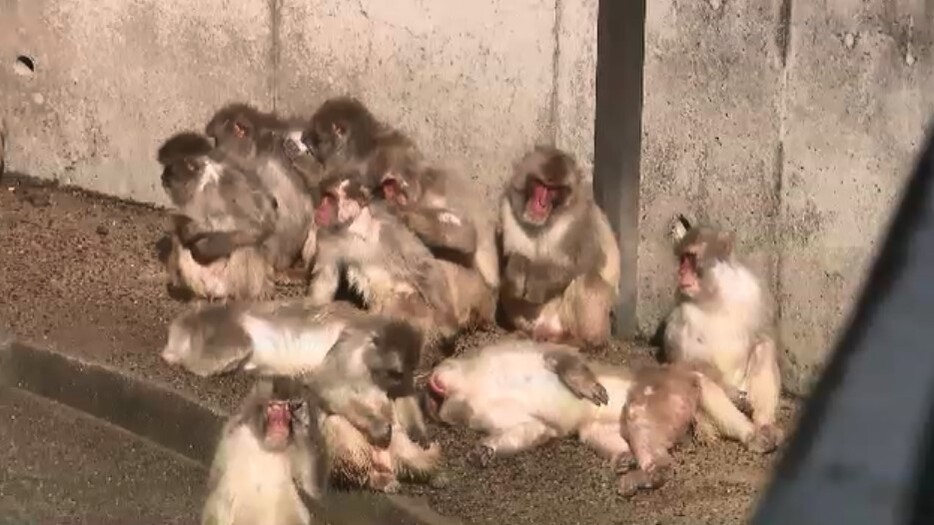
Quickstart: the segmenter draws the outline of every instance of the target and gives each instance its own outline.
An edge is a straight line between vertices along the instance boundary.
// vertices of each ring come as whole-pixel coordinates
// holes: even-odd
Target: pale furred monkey
[[[733,253],[734,237],[731,233],[701,225],[685,232],[683,228],[676,228],[675,235],[678,241],[675,252],[679,260],[678,281],[678,304],[667,319],[664,337],[665,356],[671,361],[690,363],[704,370],[701,402],[705,416],[700,422],[699,432],[710,435],[712,423],[720,435],[743,442],[751,450],[764,453],[774,450],[782,439],[782,434],[776,423],[781,387],[781,380],[768,297],[759,280]]]

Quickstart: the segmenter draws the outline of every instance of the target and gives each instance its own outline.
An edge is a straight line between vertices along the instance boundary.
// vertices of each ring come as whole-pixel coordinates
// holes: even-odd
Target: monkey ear
[[[724,254],[724,256],[728,257],[732,254],[735,243],[735,236],[732,232],[722,231],[717,233],[717,240],[720,247],[720,251]]]

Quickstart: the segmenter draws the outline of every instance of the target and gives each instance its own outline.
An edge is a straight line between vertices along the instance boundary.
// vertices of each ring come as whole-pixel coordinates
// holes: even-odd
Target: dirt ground
[[[157,247],[166,226],[166,213],[149,207],[122,202],[72,189],[41,186],[9,175],[0,182],[0,298],[0,327],[36,344],[57,349],[172,385],[220,408],[230,409],[249,386],[242,376],[202,380],[166,367],[157,356],[165,342],[167,322],[186,306],[168,296]],[[406,487],[406,493],[424,496],[439,513],[462,519],[467,524],[618,524],[731,524],[745,522],[777,456],[755,456],[736,443],[724,442],[712,445],[684,444],[675,454],[678,465],[673,479],[661,489],[625,500],[617,496],[610,466],[572,440],[558,441],[518,457],[498,461],[483,471],[465,465],[465,457],[477,436],[465,431],[436,428],[436,434],[445,448],[451,480],[445,488]],[[615,362],[648,359],[650,351],[646,346],[618,344],[600,357]],[[504,334],[479,332],[458,342],[461,349],[486,343]],[[793,416],[793,406],[785,400],[780,417],[786,428]],[[296,295],[300,289],[282,287],[281,295]]]

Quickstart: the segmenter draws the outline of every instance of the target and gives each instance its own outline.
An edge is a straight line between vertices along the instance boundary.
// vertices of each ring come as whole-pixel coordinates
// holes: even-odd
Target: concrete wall
[[[159,183],[154,151],[168,135],[184,128],[201,128],[215,107],[232,100],[248,100],[265,109],[309,114],[326,97],[348,93],[362,97],[378,115],[409,131],[428,152],[477,180],[493,195],[517,155],[537,141],[554,140],[578,154],[586,165],[592,163],[596,0],[564,4],[559,0],[480,0],[466,3],[455,0],[250,0],[166,1],[0,0],[0,102],[8,130],[7,169],[56,179],[127,198],[166,205]],[[19,54],[35,59],[35,74],[28,75],[14,63]]]
[[[200,128],[216,106],[240,98],[266,108],[307,114],[326,97],[347,92],[363,97],[379,115],[409,131],[431,154],[480,182],[493,196],[517,154],[538,140],[554,140],[592,166],[597,0],[478,0],[468,3],[452,0],[248,0],[164,1],[0,0],[0,113],[8,127],[7,169],[53,178],[127,198],[165,204],[153,155],[160,141],[182,128]],[[678,212],[738,229],[741,248],[778,298],[787,384],[800,392],[823,358],[851,302],[934,106],[934,6],[923,0],[651,0],[647,2],[638,283],[638,327],[650,334],[672,303],[671,276],[674,269],[666,237],[670,221]],[[20,54],[35,59],[34,74],[15,62]]]
[[[747,254],[778,298],[786,384],[794,391],[803,391],[834,342],[835,333],[845,318],[913,160],[934,108],[934,3],[922,0],[855,1],[851,0],[650,0],[647,11],[641,243],[639,257],[640,289],[639,325],[648,333],[671,303],[670,277],[675,269],[664,237],[672,217],[679,212],[739,229],[741,250]]]

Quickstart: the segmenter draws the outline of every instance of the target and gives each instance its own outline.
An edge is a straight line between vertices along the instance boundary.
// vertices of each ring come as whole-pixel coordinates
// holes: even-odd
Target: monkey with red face
[[[704,421],[699,430],[708,435],[716,433],[744,443],[749,449],[763,453],[775,450],[782,438],[782,433],[775,424],[781,388],[781,380],[776,347],[772,334],[770,304],[759,280],[733,253],[734,237],[731,233],[707,226],[700,226],[686,230],[680,224],[675,234],[678,241],[675,251],[679,261],[678,278],[678,304],[667,319],[663,346],[670,361],[690,363],[704,370],[701,401],[705,414],[712,421]]]
[[[620,257],[618,245],[605,215],[594,202],[591,188],[584,183],[582,173],[573,157],[554,147],[538,146],[515,163],[512,177],[506,186],[501,207],[502,241],[505,264],[501,294],[501,306],[510,325],[538,339],[587,347],[602,346],[609,338],[611,308],[618,294]]]

